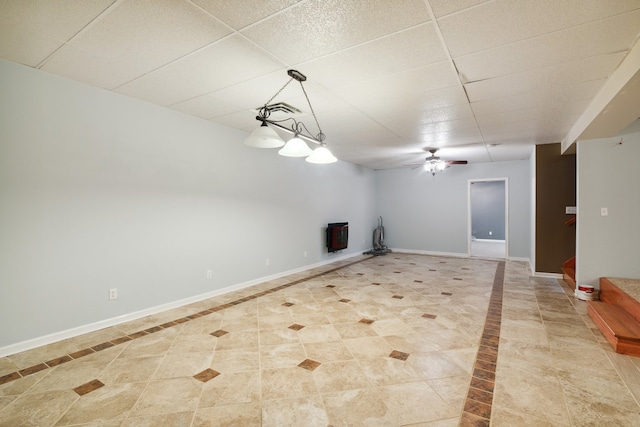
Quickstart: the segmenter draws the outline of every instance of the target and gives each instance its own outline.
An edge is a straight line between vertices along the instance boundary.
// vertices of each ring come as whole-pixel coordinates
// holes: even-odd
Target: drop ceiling
[[[607,82],[634,49],[640,33],[640,0],[301,0],[59,0],[0,0],[0,58],[1,58],[249,132],[257,126],[254,109],[262,105],[288,80],[286,70],[293,67],[308,76],[305,86],[330,148],[339,159],[375,169],[387,169],[422,161],[426,157],[425,148],[440,148],[440,157],[481,163],[529,158],[534,145],[561,142],[580,120],[605,88]],[[298,85],[290,85],[276,98],[309,114],[309,109]],[[302,118],[311,128],[314,120]]]

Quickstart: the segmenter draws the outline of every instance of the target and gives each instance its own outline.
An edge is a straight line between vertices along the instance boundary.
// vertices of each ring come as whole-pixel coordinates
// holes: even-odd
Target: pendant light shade
[[[314,150],[312,154],[304,160],[310,163],[321,164],[327,164],[337,162],[337,158],[323,145]]]
[[[286,144],[283,139],[271,128],[263,121],[262,125],[253,131],[250,136],[245,139],[245,145],[257,148],[276,148],[281,147]]]
[[[285,146],[281,149],[280,149],[278,153],[283,156],[292,157],[306,157],[312,154],[312,150],[308,147],[304,141],[296,136],[287,142]]]

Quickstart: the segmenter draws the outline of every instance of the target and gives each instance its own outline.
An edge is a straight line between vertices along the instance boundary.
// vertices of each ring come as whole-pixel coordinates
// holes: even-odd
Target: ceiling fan
[[[405,165],[408,166],[417,166],[415,167],[423,166],[426,171],[434,175],[438,172],[440,172],[451,165],[466,164],[468,163],[467,160],[444,160],[435,155],[438,149],[430,148],[424,149],[432,155],[426,158],[424,163],[419,164]]]

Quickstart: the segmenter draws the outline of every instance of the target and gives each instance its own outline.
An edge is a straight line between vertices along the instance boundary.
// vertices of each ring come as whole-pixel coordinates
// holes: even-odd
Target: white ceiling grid
[[[340,159],[376,169],[397,167],[426,158],[425,147],[441,148],[440,155],[480,162],[528,158],[534,144],[560,142],[635,44],[640,33],[640,0],[299,0],[13,0],[0,0],[0,58],[12,61],[250,132],[258,123],[253,110],[271,97],[287,80],[286,69],[295,67],[308,76],[306,87],[332,152]],[[309,114],[308,106],[297,85],[290,85],[275,101],[286,101]]]

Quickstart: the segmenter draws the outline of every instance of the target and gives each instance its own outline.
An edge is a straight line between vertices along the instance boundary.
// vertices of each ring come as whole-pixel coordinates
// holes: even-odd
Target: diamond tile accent
[[[218,376],[220,373],[210,368],[208,368],[197,374],[192,377],[194,378],[204,383],[205,383]]]
[[[104,384],[100,381],[96,379],[93,380],[80,386],[79,386],[73,389],[73,391],[77,393],[78,395],[82,396],[104,386]]]
[[[422,315],[423,318],[434,319],[438,316],[435,315],[426,313]]]
[[[330,288],[334,288],[337,286],[333,285],[328,285],[325,287]]]
[[[370,325],[370,324],[374,323],[374,320],[366,318],[362,318],[359,322],[360,323],[366,324]]]
[[[291,325],[287,328],[298,331],[304,328],[304,326],[299,324],[295,324],[295,323]]]
[[[395,350],[393,350],[389,355],[389,357],[404,361],[406,361],[410,354],[403,352]]]
[[[380,283],[374,282],[370,284],[378,286],[380,285]]]
[[[449,292],[443,292],[440,294],[447,296],[452,296],[453,294]]]
[[[304,369],[311,371],[315,370],[315,369],[321,365],[321,363],[313,360],[311,359],[306,359],[296,366],[298,366]]]
[[[210,335],[217,337],[220,337],[224,335],[228,334],[228,332],[224,330],[220,329],[221,330],[217,330],[211,333]]]
[[[284,302],[286,303],[281,304],[282,306],[289,307],[293,306],[295,304],[288,302]]]
[[[399,299],[403,299],[404,297],[405,296],[397,295],[393,295],[392,298]]]
[[[350,299],[343,299],[345,298],[341,299],[340,298],[339,302],[347,303],[351,301]]]
[[[415,283],[423,283],[423,281],[421,280],[414,280]]]

